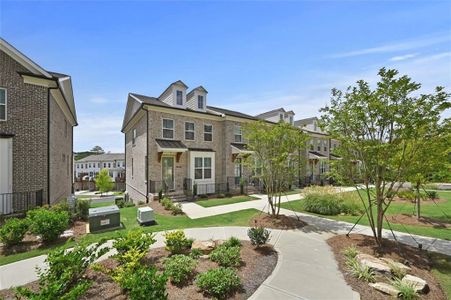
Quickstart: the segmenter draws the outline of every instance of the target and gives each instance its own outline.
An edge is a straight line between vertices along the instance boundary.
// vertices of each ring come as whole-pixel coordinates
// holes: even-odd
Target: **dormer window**
[[[183,92],[178,90],[176,92],[176,104],[179,105],[183,105]]]
[[[200,95],[198,95],[198,109],[203,109],[204,107],[204,96]]]

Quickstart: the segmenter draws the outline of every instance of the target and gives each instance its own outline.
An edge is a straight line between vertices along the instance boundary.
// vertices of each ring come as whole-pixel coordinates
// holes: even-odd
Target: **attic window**
[[[176,101],[177,105],[183,105],[183,95],[182,91],[177,90],[176,93]]]
[[[204,96],[200,95],[198,95],[198,109],[203,109],[204,107]]]

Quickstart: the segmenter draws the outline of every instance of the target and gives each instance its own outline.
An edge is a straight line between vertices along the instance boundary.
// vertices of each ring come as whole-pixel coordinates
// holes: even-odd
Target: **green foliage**
[[[95,260],[110,250],[104,244],[104,240],[95,245],[77,244],[72,251],[67,251],[64,247],[58,248],[50,252],[46,260],[49,269],[39,271],[39,284],[40,288],[38,292],[34,292],[27,288],[21,287],[16,289],[17,295],[30,299],[39,300],[54,299],[75,300],[85,293],[92,283],[84,276],[87,269]]]
[[[113,247],[117,250],[119,254],[123,254],[130,250],[134,249],[138,251],[146,253],[149,250],[150,246],[156,242],[155,235],[151,233],[146,233],[140,228],[136,228],[131,230],[124,234],[120,233],[119,237],[117,237],[113,243]]]
[[[132,207],[136,205],[132,202],[123,200],[124,199],[116,199],[115,201],[116,205],[120,208],[128,207]]]
[[[178,215],[183,214],[182,205],[181,203],[177,203],[173,205],[171,209],[173,215]]]
[[[348,247],[347,247],[342,251],[345,257],[349,259],[354,259],[357,255],[359,253],[357,248],[353,245]]]
[[[83,199],[78,199],[76,200],[75,209],[75,216],[80,219],[85,220],[85,221],[88,220],[89,213],[89,209],[92,201]]]
[[[172,206],[173,206],[173,201],[169,198],[168,197],[164,197],[161,201],[162,206],[167,210],[171,210]]]
[[[228,247],[241,247],[241,241],[237,238],[232,236],[224,242],[221,246]]]
[[[209,257],[212,261],[217,262],[220,266],[227,267],[237,267],[240,265],[241,261],[240,252],[240,248],[239,246],[231,247],[227,247],[223,245],[221,245],[215,249],[210,253]]]
[[[395,279],[391,281],[391,283],[394,287],[398,289],[400,293],[399,294],[400,298],[404,300],[411,300],[418,299],[419,295],[417,294],[413,285],[402,281],[400,278],[395,278]]]
[[[333,188],[327,187],[317,187],[313,188],[306,189],[305,196],[303,201],[304,205],[304,208],[306,211],[324,215],[337,215],[341,213],[351,215],[355,215],[361,213],[361,209],[359,204],[360,200],[357,195],[349,193],[337,193]]]
[[[50,210],[60,212],[64,211],[68,213],[71,216],[72,211],[71,210],[68,201],[65,199],[55,204],[50,207]]]
[[[262,245],[266,244],[269,239],[270,233],[270,231],[262,227],[253,227],[249,229],[248,230],[248,237],[250,238],[251,244],[256,246],[259,247]]]
[[[168,258],[164,262],[164,266],[166,275],[168,275],[172,283],[176,284],[180,284],[185,282],[192,276],[194,271],[197,264],[197,261],[193,258],[189,256],[178,254],[179,255],[174,255]]]
[[[167,278],[165,274],[158,274],[155,267],[140,266],[135,270],[126,272],[125,280],[120,284],[121,288],[125,290],[131,300],[146,300],[150,299],[157,300],[162,300],[167,299],[167,292],[166,288]]]
[[[427,191],[426,194],[429,199],[436,199],[438,198],[438,194],[437,191]]]
[[[69,222],[69,214],[65,211],[51,210],[44,208],[40,208],[31,210],[27,213],[27,217],[30,223],[30,230],[33,234],[40,235],[44,242],[51,242],[57,240],[60,235],[68,228]]]
[[[107,169],[101,169],[99,173],[97,174],[95,182],[96,186],[102,194],[103,193],[108,192],[112,190],[114,186],[114,183],[109,175],[109,170]]]
[[[202,290],[208,294],[215,297],[221,299],[225,298],[238,288],[241,284],[241,281],[234,269],[230,268],[220,267],[216,269],[212,269],[204,273],[198,275],[196,282],[197,286]]]
[[[158,200],[160,203],[163,198],[163,190],[161,189],[159,189],[158,194]]]
[[[170,210],[174,216],[175,215],[183,214],[182,206],[181,203],[178,203],[174,204],[172,200],[170,198],[166,197],[164,197],[161,201],[162,206],[167,210]]]
[[[5,246],[9,247],[16,244],[20,243],[28,230],[29,226],[29,223],[27,219],[9,218],[5,222],[0,228],[0,241],[5,244]]]
[[[350,271],[352,275],[353,276],[360,280],[367,282],[374,282],[375,280],[375,275],[371,268],[365,265],[362,265],[355,257],[353,258],[347,257],[346,260],[346,264]]]
[[[203,254],[201,250],[196,248],[195,249],[191,249],[191,250],[190,254],[189,254],[192,258],[197,259]]]
[[[410,190],[401,190],[396,193],[399,198],[401,198],[411,200],[415,200],[416,196],[415,192],[414,192]]]
[[[406,275],[406,271],[395,264],[389,264],[389,265],[391,272],[395,279],[397,279],[395,278],[401,279]]]
[[[166,250],[170,251],[173,254],[181,254],[187,251],[191,246],[194,240],[186,238],[184,231],[180,230],[176,231],[168,232],[164,234],[165,238]]]

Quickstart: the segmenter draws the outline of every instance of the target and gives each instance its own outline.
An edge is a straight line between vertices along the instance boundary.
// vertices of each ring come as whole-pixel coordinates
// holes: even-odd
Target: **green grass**
[[[440,283],[448,299],[451,299],[451,257],[444,255],[435,253],[431,253],[431,258],[433,263],[432,266],[432,273],[437,279]]]
[[[225,205],[249,201],[258,199],[260,198],[249,196],[234,196],[236,197],[224,198],[215,198],[213,199],[199,200],[194,203],[206,208],[216,206]]]
[[[448,200],[445,202],[438,203],[438,206],[431,201],[429,203],[421,205],[421,216],[428,217],[451,223],[451,193],[438,191],[438,193],[440,198]],[[405,225],[390,223],[390,224],[394,230],[402,232],[408,232],[419,235],[443,239],[447,240],[451,240],[450,228],[438,228],[421,226]],[[386,214],[414,214],[415,205],[411,203],[400,203],[392,202]],[[309,213],[304,210],[302,200],[296,200],[286,203],[282,203],[281,207],[300,212]],[[326,218],[354,223],[358,220],[359,216],[343,216],[339,215],[335,216],[326,216],[320,215]],[[367,216],[365,216],[360,220],[359,224],[364,225],[369,225]],[[389,229],[389,225],[384,221],[384,228]],[[447,218],[442,211],[443,211],[449,216]]]
[[[97,203],[91,202],[90,207],[93,208],[108,206],[113,205],[116,203],[113,201],[110,201],[106,202],[95,202]]]
[[[191,219],[185,215],[177,216],[164,216],[156,214],[156,219],[157,225],[145,227],[142,227],[145,232],[153,232],[178,229],[201,227],[230,226],[249,226],[249,220],[260,212],[252,208],[240,211],[219,215],[196,219]],[[120,209],[121,215],[121,221],[124,228],[119,230],[99,233],[94,233],[86,235],[83,239],[90,243],[96,242],[103,238],[111,239],[117,236],[119,232],[123,233],[139,226],[136,220],[137,207],[129,207]],[[55,245],[49,247],[37,249],[22,253],[5,256],[0,256],[0,265],[4,265],[10,263],[48,253]],[[64,244],[65,247],[70,247],[74,245],[74,241]]]
[[[302,189],[295,189],[290,191],[289,191],[285,193],[282,194],[284,195],[289,195],[300,194],[302,191]]]

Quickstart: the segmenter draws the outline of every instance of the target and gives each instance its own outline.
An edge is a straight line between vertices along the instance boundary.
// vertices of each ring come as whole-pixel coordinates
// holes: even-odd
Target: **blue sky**
[[[203,2],[111,1],[0,1],[0,35],[46,69],[72,75],[79,125],[75,130],[75,151],[87,150],[98,144],[108,151],[123,151],[123,137],[120,130],[128,92],[134,92],[157,97],[171,82],[181,79],[191,88],[202,84],[209,92],[207,103],[253,114],[280,107],[294,110],[298,119],[318,114],[318,109],[328,103],[331,87],[344,88],[359,79],[375,82],[377,70],[381,67],[393,67],[423,84],[423,92],[430,92],[437,84],[451,89],[451,1],[325,1]]]

